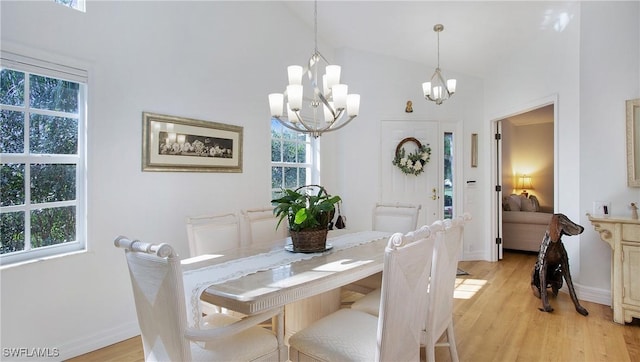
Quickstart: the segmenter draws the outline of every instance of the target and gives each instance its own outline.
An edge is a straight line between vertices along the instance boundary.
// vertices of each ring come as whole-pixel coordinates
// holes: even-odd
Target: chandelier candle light
[[[432,28],[437,34],[437,67],[431,78],[431,82],[426,82],[422,84],[425,99],[433,101],[438,105],[442,104],[443,101],[448,99],[455,93],[456,87],[456,79],[450,79],[445,82],[445,81],[442,75],[439,62],[440,58],[439,51],[439,34],[444,30],[444,26],[441,24],[437,24]]]
[[[297,65],[288,66],[288,79],[289,83],[284,93],[275,93],[269,94],[269,102],[272,117],[276,119],[284,126],[295,131],[309,134],[317,138],[326,132],[338,130],[347,124],[359,114],[360,94],[348,94],[348,85],[340,83],[341,66],[331,65],[318,50],[317,43],[317,0],[314,4],[314,19],[315,49],[308,62],[307,68]],[[303,80],[311,89],[312,97],[304,96]],[[283,118],[283,110],[286,105],[287,116]],[[324,70],[324,74],[318,75]]]

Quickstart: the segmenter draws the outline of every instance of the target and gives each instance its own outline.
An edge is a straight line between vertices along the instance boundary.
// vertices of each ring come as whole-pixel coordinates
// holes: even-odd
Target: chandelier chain
[[[317,19],[317,1],[314,1],[314,45],[315,47],[314,52],[317,53],[318,51],[318,47],[317,42],[318,44],[317,37],[318,30]]]
[[[439,49],[439,36],[440,32],[438,30],[437,35],[437,68],[439,69],[440,54]]]

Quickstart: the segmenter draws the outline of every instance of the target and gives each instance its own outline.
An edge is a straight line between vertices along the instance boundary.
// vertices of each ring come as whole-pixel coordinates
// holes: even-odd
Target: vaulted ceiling
[[[576,17],[579,5],[574,1],[337,1],[321,1],[317,3],[318,25],[318,38],[337,48],[344,47],[396,57],[425,64],[430,68],[437,64],[437,36],[433,29],[434,24],[441,23],[446,28],[440,35],[440,64],[445,76],[448,70],[483,78],[498,70],[503,60],[519,48],[526,47],[530,43],[563,31]],[[286,6],[312,28],[314,23],[314,1],[287,1]],[[313,39],[309,39],[310,52],[313,46]],[[425,69],[426,76],[433,72]]]

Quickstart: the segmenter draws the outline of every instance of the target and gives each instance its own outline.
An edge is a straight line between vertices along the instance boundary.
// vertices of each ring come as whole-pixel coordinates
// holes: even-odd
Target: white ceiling
[[[575,1],[378,1],[336,1],[320,0],[317,5],[319,39],[337,48],[344,47],[396,57],[425,64],[431,68],[437,65],[437,36],[433,29],[434,24],[441,23],[446,28],[440,35],[440,64],[445,78],[448,70],[484,78],[507,57],[513,52],[540,37],[562,31],[575,17],[578,6]],[[314,1],[288,1],[286,6],[312,28],[314,23]],[[309,48],[313,51],[313,39],[309,39]]]

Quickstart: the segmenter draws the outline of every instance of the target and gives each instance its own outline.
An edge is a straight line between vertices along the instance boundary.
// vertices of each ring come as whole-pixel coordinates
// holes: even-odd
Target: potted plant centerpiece
[[[317,185],[308,185],[293,189],[282,189],[283,194],[280,198],[274,199],[271,201],[274,206],[274,214],[280,218],[276,227],[279,227],[282,220],[286,217],[288,222],[290,235],[292,239],[294,252],[313,252],[324,251],[326,248],[326,241],[329,225],[335,213],[335,204],[342,200],[339,196],[332,196],[328,194],[324,187]]]

